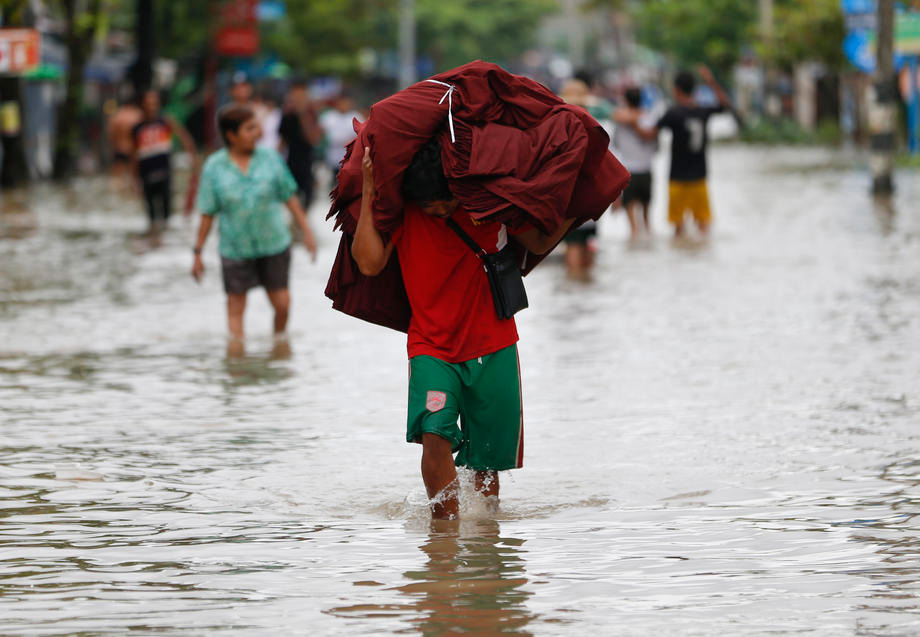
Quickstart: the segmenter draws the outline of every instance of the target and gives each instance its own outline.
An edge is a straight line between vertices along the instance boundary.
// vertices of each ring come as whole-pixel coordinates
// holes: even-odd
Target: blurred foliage
[[[740,139],[746,142],[773,145],[835,145],[841,143],[843,139],[843,134],[837,122],[831,119],[822,120],[814,131],[804,130],[794,119],[783,119],[775,121],[767,119],[760,119],[747,125],[741,130]]]
[[[725,74],[738,59],[746,47],[755,45],[759,53],[773,64],[787,68],[804,61],[819,61],[836,70],[845,64],[842,44],[845,34],[844,20],[839,0],[775,0],[772,42],[759,42],[757,1],[739,2],[735,0],[635,0],[629,3],[622,0],[591,0],[593,5],[610,7],[631,6],[639,41],[671,56],[676,63],[689,66],[702,62]]]
[[[392,13],[393,0],[286,0],[287,16],[284,20],[263,25],[262,51],[277,53],[281,59],[295,69],[316,74],[350,75],[359,69],[359,57],[361,50],[367,47],[376,48],[385,42],[391,31],[395,42],[395,18],[387,14]]]
[[[212,12],[207,1],[191,2],[157,2],[154,6],[154,23],[155,45],[158,55],[174,59],[182,59],[203,54],[210,45],[212,37],[212,27],[216,21],[212,16]]]
[[[838,0],[787,0],[776,4],[774,11],[774,36],[772,42],[764,43],[760,48],[763,55],[774,64],[786,68],[790,68],[799,62],[808,60],[822,62],[832,69],[844,68],[846,61],[842,46],[845,35],[844,17]]]
[[[896,158],[896,165],[901,168],[905,168],[920,169],[920,155],[914,154],[901,153]]]
[[[482,59],[495,62],[507,62],[532,46],[536,28],[542,18],[559,10],[558,0],[506,0],[489,2],[484,0],[453,0],[449,3],[438,0],[416,0],[416,14],[418,26],[418,52],[432,56],[437,71],[443,71],[476,59]]]
[[[354,75],[360,72],[362,54],[369,49],[385,55],[396,55],[398,48],[399,0],[286,0],[287,17],[282,20],[261,25],[262,51],[276,54],[293,69],[319,75]],[[496,2],[481,0],[415,0],[418,57],[431,57],[437,70],[444,70],[478,58],[507,62],[532,45],[539,19],[559,9],[557,0],[503,0]],[[207,2],[157,2],[156,17],[157,49],[162,56],[179,59],[204,51],[211,41],[213,26],[216,22]]]
[[[680,65],[690,66],[704,62],[724,77],[738,59],[745,45],[751,42],[755,32],[757,3],[753,1],[723,0],[647,0],[633,4],[633,14],[636,24],[638,41],[669,55]]]

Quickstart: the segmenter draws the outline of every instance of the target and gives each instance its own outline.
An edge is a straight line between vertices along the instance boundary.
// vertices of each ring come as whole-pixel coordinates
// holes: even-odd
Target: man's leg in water
[[[452,443],[436,434],[428,433],[422,433],[422,440],[423,450],[421,464],[421,470],[423,479],[430,502],[432,517],[436,519],[449,519],[457,517],[459,508],[457,475],[452,453]]]
[[[474,475],[474,486],[477,492],[486,497],[494,496],[497,499],[499,495],[499,475],[497,471],[476,471]]]
[[[686,185],[682,182],[678,182],[671,180],[669,184],[668,219],[670,223],[674,226],[674,236],[678,238],[684,236],[685,232],[685,212],[688,207],[687,197],[688,191]]]
[[[637,218],[638,214],[638,207],[641,203],[637,200],[631,200],[626,206],[626,211],[630,227],[630,235],[632,239],[638,238],[639,232],[638,222]]]
[[[274,332],[276,335],[285,332],[289,316],[290,300],[289,290],[286,287],[281,289],[269,290],[267,292],[270,302],[274,310]]]

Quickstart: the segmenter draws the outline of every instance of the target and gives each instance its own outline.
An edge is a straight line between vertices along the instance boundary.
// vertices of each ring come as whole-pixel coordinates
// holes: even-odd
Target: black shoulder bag
[[[509,244],[496,253],[489,254],[452,219],[448,217],[447,224],[470,248],[483,263],[487,276],[497,315],[501,319],[509,319],[517,312],[528,307],[528,301],[520,267],[516,262],[513,247]]]

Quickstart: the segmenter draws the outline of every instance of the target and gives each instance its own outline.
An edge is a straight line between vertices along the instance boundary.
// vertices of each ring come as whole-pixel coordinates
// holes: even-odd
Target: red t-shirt
[[[408,356],[429,355],[451,363],[464,362],[500,350],[517,342],[518,336],[514,319],[501,320],[497,316],[483,264],[464,241],[447,226],[444,219],[424,214],[417,205],[407,204],[403,224],[392,236],[412,312],[408,333]],[[508,241],[505,225],[497,222],[474,224],[468,213],[459,207],[451,217],[487,252],[496,252]]]

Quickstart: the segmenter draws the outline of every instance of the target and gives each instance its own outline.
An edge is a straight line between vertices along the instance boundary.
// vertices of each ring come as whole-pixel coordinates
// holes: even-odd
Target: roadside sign
[[[259,28],[247,26],[227,26],[221,28],[217,33],[215,47],[218,54],[233,57],[251,57],[257,54],[259,49]]]
[[[843,50],[848,60],[861,71],[868,73],[874,72],[876,63],[875,56],[875,44],[877,32],[876,0],[841,0],[841,7],[844,13],[847,31],[843,44]],[[920,11],[900,11],[895,16],[894,39],[895,67],[901,67],[907,57],[920,54]]]
[[[896,15],[894,40],[895,38],[895,48],[897,52],[903,55],[915,55],[920,54],[920,12],[903,12]]]
[[[220,5],[219,15],[220,23],[215,40],[215,50],[220,55],[232,57],[253,57],[259,52],[258,8],[259,4],[258,0],[229,0]]]
[[[38,66],[40,59],[40,35],[36,29],[9,28],[0,30],[0,74],[20,74],[28,71]]]

